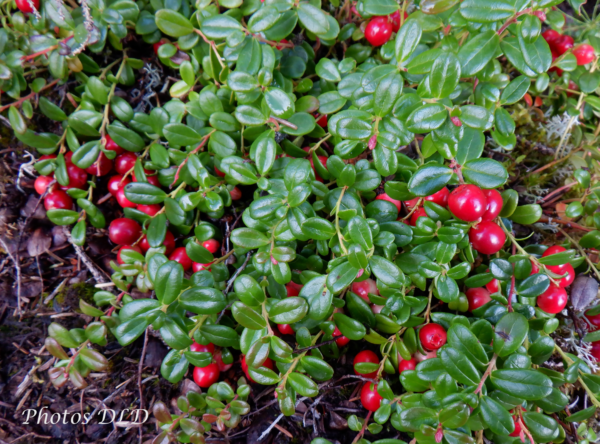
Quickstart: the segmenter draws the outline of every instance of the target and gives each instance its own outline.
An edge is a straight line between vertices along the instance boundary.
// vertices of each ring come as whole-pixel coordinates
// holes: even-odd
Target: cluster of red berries
[[[394,32],[398,32],[401,26],[400,15],[400,11],[397,11],[392,14],[387,16],[376,16],[371,19],[366,26],[364,33],[365,37],[370,44],[375,47],[381,46],[390,40],[391,37]],[[405,11],[404,16],[404,21],[409,16]]]
[[[212,354],[214,362],[212,362],[205,367],[195,367],[193,373],[194,382],[203,388],[208,388],[218,380],[220,373],[229,370],[232,366],[232,364],[226,364],[223,362],[222,355],[220,350],[215,351],[215,347],[214,344],[210,343],[206,345],[199,344],[194,341],[190,347],[190,351],[195,352],[207,352]]]
[[[550,29],[542,33],[543,37],[549,45],[552,52],[553,61],[566,53],[570,50],[576,58],[578,65],[584,65],[590,63],[594,60],[595,56],[594,48],[588,44],[581,44],[574,48],[574,40],[571,36],[561,34],[554,30]],[[556,71],[560,77],[563,72],[560,68],[554,67],[549,71]]]

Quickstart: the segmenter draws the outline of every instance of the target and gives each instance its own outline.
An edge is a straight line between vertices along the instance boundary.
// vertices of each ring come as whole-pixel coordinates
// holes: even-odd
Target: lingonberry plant
[[[38,151],[36,189],[52,223],[67,227],[74,245],[84,247],[91,231],[104,234],[114,246],[111,281],[93,296],[96,307],[81,300],[80,311],[92,319],[84,328],[67,329],[56,322],[50,325],[45,347],[58,361],[47,373],[55,386],[85,387],[87,374],[109,367],[100,350],[112,336],[126,347],[152,328],[170,349],[161,366],[161,376],[175,385],[188,375],[202,390],[177,399],[178,416],[160,401],[152,407],[161,430],[154,442],[205,442],[207,437],[237,427],[249,410],[252,385],[271,385],[282,415],[292,416],[298,403],[331,390],[340,376],[354,379],[365,414],[347,417],[357,444],[385,435],[378,443],[510,443],[581,442],[595,440],[592,418],[600,404],[600,375],[596,375],[600,318],[596,248],[600,247],[599,177],[600,105],[600,20],[581,9],[581,1],[570,0],[571,14],[557,8],[562,0],[403,0],[304,0],[92,1],[24,0],[1,2],[0,57],[1,110],[19,142]],[[514,176],[534,145],[543,143],[556,157],[523,177]],[[566,183],[545,197],[538,182],[548,168]],[[340,375],[336,363],[344,358],[355,370]],[[43,119],[55,122],[46,133],[35,127]],[[224,383],[220,374],[233,368],[237,377]],[[573,195],[550,208],[565,192]],[[118,210],[104,211],[110,199]],[[315,435],[314,444],[329,442]]]

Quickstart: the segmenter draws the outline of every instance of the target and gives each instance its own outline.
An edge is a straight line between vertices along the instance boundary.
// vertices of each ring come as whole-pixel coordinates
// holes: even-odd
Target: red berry
[[[493,189],[483,190],[484,195],[486,196],[487,202],[487,207],[486,211],[482,216],[482,220],[486,221],[490,221],[496,218],[500,214],[503,204],[503,200],[501,194],[497,190]]]
[[[130,245],[135,244],[139,237],[141,236],[142,232],[141,226],[134,220],[126,218],[120,218],[113,220],[109,226],[109,237],[112,242],[118,245]]]
[[[453,125],[457,127],[462,127],[462,122],[458,116],[452,116],[450,119]]]
[[[161,206],[158,204],[150,204],[146,205],[142,204],[138,204],[136,209],[150,216],[154,216],[161,210]]]
[[[563,247],[555,245],[548,248],[542,255],[542,257],[546,257],[552,255],[566,251],[567,250]],[[564,274],[568,264],[563,264],[559,265],[547,265],[548,270],[552,271],[553,273],[560,274]]]
[[[133,246],[127,245],[119,248],[117,255],[117,263],[121,265],[125,263],[121,256],[121,252],[124,250],[132,250],[137,252],[141,254],[142,252],[140,247],[135,245]]]
[[[68,164],[72,164],[72,159],[73,153],[71,150],[64,155],[65,163]]]
[[[521,432],[522,429],[521,424],[518,418],[518,416],[513,416],[513,420],[515,428],[514,430],[509,436],[513,437],[517,437],[520,436]]]
[[[286,289],[287,297],[289,297],[298,296],[300,292],[303,287],[303,285],[297,284],[295,282],[291,281],[285,285]]]
[[[185,247],[180,247],[175,249],[171,255],[169,256],[169,260],[175,261],[179,263],[183,266],[184,271],[188,271],[192,266],[193,262],[188,256]]]
[[[448,205],[448,200],[450,193],[450,192],[447,187],[443,188],[437,192],[429,196],[425,197],[425,200],[428,201],[435,203],[443,207],[447,207]]]
[[[233,364],[232,363],[228,364],[223,363],[222,354],[220,350],[219,350],[214,353],[213,358],[214,356],[214,360],[218,367],[221,372],[225,372],[231,368]]]
[[[372,18],[365,28],[365,37],[370,44],[376,47],[381,46],[390,40],[393,32],[393,24],[389,21],[387,17],[382,17],[381,16]]]
[[[594,315],[590,315],[586,314],[585,317],[586,315],[587,320],[591,323],[594,328],[591,329],[593,330],[597,330],[600,325],[600,314]]]
[[[470,288],[465,292],[469,305],[469,310],[473,311],[491,301],[490,292],[485,288],[481,287],[479,288]]]
[[[225,177],[225,173],[221,171],[215,166],[214,169],[217,176],[221,177]]]
[[[550,49],[554,47],[558,41],[562,39],[562,37],[558,32],[553,29],[549,29],[546,31],[542,32],[542,36],[550,46]]]
[[[532,270],[530,274],[530,275],[537,274],[539,272],[539,268],[533,261],[531,262],[532,266]]]
[[[506,235],[502,229],[496,223],[489,221],[483,221],[475,226],[471,227],[469,234],[469,239],[473,248],[480,253],[490,255],[500,251],[506,240]]]
[[[98,159],[94,164],[84,170],[88,173],[88,174],[98,176],[98,177],[106,175],[112,170],[113,164],[112,160],[108,159],[104,153],[100,152]]]
[[[364,408],[372,412],[377,411],[381,404],[382,398],[377,391],[377,384],[373,384],[368,382],[361,388],[361,402]]]
[[[420,328],[419,333],[419,338],[424,349],[428,351],[436,350],[442,347],[446,342],[447,338],[447,334],[445,330],[441,325],[434,323],[429,323]]]
[[[145,170],[146,176],[146,180],[148,183],[157,187],[160,187],[160,184],[156,175],[151,175],[149,174],[153,172],[151,171]],[[134,182],[138,182],[134,172],[133,176],[133,180]]]
[[[558,55],[562,55],[566,53],[569,49],[573,48],[574,44],[574,39],[570,36],[566,35],[562,35],[560,39],[556,41],[554,47]]]
[[[592,342],[592,345],[590,353],[594,357],[597,362],[600,362],[600,341],[595,341],[597,342]]]
[[[168,255],[175,249],[175,240],[173,235],[170,231],[166,231],[165,238],[162,243],[166,248],[165,254]],[[144,253],[148,251],[150,247],[145,234],[139,243],[139,245]]]
[[[408,201],[404,201],[405,206],[407,207],[408,211],[412,210],[418,203],[419,202],[419,198],[418,197]],[[446,201],[447,203],[447,198]]]
[[[360,375],[356,370],[356,365],[359,363],[380,363],[378,356],[372,351],[368,350],[363,350],[356,355],[354,359],[353,364],[355,370],[354,371],[356,375]],[[362,374],[362,376],[369,378],[375,378],[377,374],[377,371],[366,374]]]
[[[41,195],[43,195],[51,182],[55,180],[53,176],[38,176],[35,181],[34,183],[34,187],[37,193]],[[53,190],[49,190],[50,193]],[[52,187],[55,188],[55,186]]]
[[[66,186],[61,186],[61,189],[77,188],[81,189],[85,189],[87,185],[87,179],[88,175],[84,170],[71,163],[66,163],[67,172],[69,179],[69,184]]]
[[[116,157],[114,163],[114,167],[116,172],[122,175],[126,174],[128,171],[132,170],[137,160],[137,155],[131,152],[126,152]]]
[[[317,181],[322,182],[323,182],[323,180],[318,174],[314,166],[314,162],[311,154],[308,159],[309,160]],[[327,160],[328,158],[324,156],[317,156],[317,157],[321,164],[326,170],[327,168]],[[309,152],[311,148],[310,147],[306,147],[302,149],[306,152]]]
[[[59,209],[71,209],[73,205],[73,201],[71,197],[64,191],[60,190],[56,190],[48,194],[44,199],[44,206],[46,210]]]
[[[376,196],[375,200],[384,200],[390,202],[396,206],[398,210],[399,213],[400,211],[402,202],[398,200],[392,199],[388,194],[384,193],[377,196]]]
[[[588,44],[581,44],[574,48],[572,52],[575,56],[577,60],[577,65],[584,65],[590,63],[594,60],[595,56],[594,48]]]
[[[220,372],[218,367],[216,363],[212,363],[205,367],[194,367],[193,377],[194,381],[199,387],[204,388],[209,388],[213,384],[218,381]]]
[[[398,365],[399,374],[407,370],[415,370],[416,368],[417,363],[415,358],[414,357],[409,360],[401,360]]]
[[[400,19],[400,10],[397,10],[397,11],[388,16],[392,23],[394,32],[398,32],[401,26]],[[405,10],[404,15],[404,20],[405,22],[408,16],[408,14]]]
[[[123,153],[124,149],[117,144],[109,135],[105,135],[105,147],[103,147],[107,150],[114,151],[119,155]]]
[[[37,160],[39,161],[52,159],[56,159],[57,157],[57,155],[55,154],[49,154],[47,155],[43,155]]]
[[[192,267],[193,272],[195,273],[201,271],[206,270],[210,271],[210,266],[212,263],[203,264],[201,263],[193,262]]]
[[[328,116],[326,115],[322,115],[316,122],[317,124],[323,128],[327,127],[328,121]]]
[[[544,312],[552,314],[556,314],[560,312],[567,306],[568,296],[564,288],[556,286],[551,284],[549,288],[537,298],[537,303],[539,308]]]
[[[421,217],[428,217],[428,216],[425,209],[424,208],[420,208],[415,211],[412,213],[410,221],[410,225],[415,226],[416,226],[417,220]]]
[[[497,279],[493,279],[488,283],[486,285],[486,289],[491,293],[495,293],[499,291],[500,285],[498,280]]]
[[[208,240],[203,242],[202,245],[205,248],[213,254],[217,252],[220,246],[220,242],[214,239],[210,239]]]
[[[377,287],[376,282],[372,279],[369,278],[359,282],[354,282],[351,287],[351,291],[363,299],[367,302],[370,303],[368,295],[370,293],[375,295],[379,295],[379,291]]]
[[[190,347],[190,351],[197,352],[207,352],[212,353],[216,350],[214,344],[210,343],[206,345],[200,344],[195,341],[193,341],[193,343]]]
[[[122,186],[117,192],[115,198],[116,196],[117,201],[122,208],[135,208],[136,204],[132,202],[125,196],[124,187]]]
[[[564,288],[569,286],[574,281],[575,277],[575,273],[574,269],[572,265],[567,263],[568,264],[564,264],[563,268],[560,274],[564,274],[567,273],[566,277],[561,278],[557,281],[559,286]]]
[[[338,347],[342,347],[346,345],[350,342],[350,339],[344,336],[338,337],[335,341]],[[333,333],[333,337],[342,335],[340,330],[339,330],[337,326],[336,326]]]
[[[448,206],[453,215],[459,219],[469,222],[475,221],[484,215],[487,208],[487,200],[485,195],[481,189],[474,185],[467,184],[465,185],[461,185],[452,191],[448,199]]]
[[[244,355],[242,355],[241,364],[242,369],[245,374],[247,379],[251,382],[256,382],[249,376],[248,366]],[[269,369],[273,370],[273,362],[268,356],[261,366]]]
[[[132,181],[128,178],[130,177],[125,178],[124,179],[122,175],[115,175],[110,178],[108,182],[108,189],[111,195],[115,196],[115,198],[118,191],[118,190],[126,185]]]
[[[281,334],[290,335],[294,335],[295,333],[291,326],[288,324],[277,324],[277,327],[279,331]]]
[[[16,0],[16,4],[18,9],[22,12],[26,14],[33,13],[33,10],[27,0]],[[35,9],[39,11],[39,0],[32,0],[33,6],[34,4]]]
[[[156,55],[158,55],[158,49],[163,45],[167,43],[169,43],[169,41],[165,39],[162,39],[157,42],[153,44],[153,49]]]
[[[230,192],[231,199],[234,201],[238,200],[242,197],[242,193],[240,189],[238,187],[234,187]]]

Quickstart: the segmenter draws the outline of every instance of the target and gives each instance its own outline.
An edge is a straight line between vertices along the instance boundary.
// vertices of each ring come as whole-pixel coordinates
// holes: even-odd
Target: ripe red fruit
[[[16,4],[18,9],[22,12],[26,14],[33,13],[33,10],[27,0],[16,0]],[[33,6],[34,4],[35,9],[39,11],[39,0],[32,0]]]
[[[67,164],[72,164],[72,159],[73,153],[72,151],[68,151],[64,156],[65,162]]]
[[[232,367],[233,363],[227,364],[224,363],[222,358],[222,354],[220,350],[218,350],[213,355],[215,363],[216,363],[220,371],[220,372],[224,372],[228,370]]]
[[[117,144],[109,135],[105,135],[105,147],[103,147],[107,150],[114,151],[119,155],[123,153],[124,149]]]
[[[338,337],[335,341],[338,347],[342,347],[346,345],[350,342],[350,339],[344,336]],[[337,326],[334,328],[333,337],[341,335],[341,331],[339,330]]]
[[[146,176],[146,180],[148,183],[157,187],[161,187],[157,176],[155,175],[151,175],[149,174],[153,172],[145,169]],[[134,182],[138,182],[134,172],[133,176],[133,180]]]
[[[146,205],[142,204],[138,204],[136,209],[150,216],[154,216],[161,210],[161,206],[158,204],[150,204]]]
[[[503,204],[503,200],[501,195],[498,191],[494,189],[488,190],[483,190],[484,195],[486,196],[487,202],[487,207],[486,211],[482,216],[482,220],[486,221],[490,221],[496,218],[500,214]]]
[[[61,189],[77,188],[81,189],[85,189],[87,186],[87,179],[88,175],[84,170],[71,163],[66,163],[67,172],[69,179],[69,184],[66,186],[61,186]]]
[[[205,367],[194,367],[193,377],[194,381],[199,387],[204,388],[209,388],[213,384],[218,381],[220,372],[218,367],[216,363],[212,363]]]
[[[429,323],[420,328],[419,333],[419,338],[424,349],[428,351],[436,350],[442,347],[446,342],[447,338],[447,334],[445,330],[441,325],[434,323]]]
[[[238,200],[242,197],[242,193],[240,189],[238,187],[234,187],[230,192],[231,199],[234,201]]]
[[[206,270],[210,271],[210,266],[212,263],[203,264],[195,262],[193,262],[192,267],[193,272],[195,273],[201,271]]]
[[[168,255],[175,249],[175,240],[173,235],[170,231],[166,231],[165,238],[162,245],[164,245],[166,248],[165,254]],[[139,243],[139,245],[144,253],[150,249],[150,245],[145,234]]]
[[[410,221],[410,225],[415,226],[416,226],[417,220],[421,217],[428,217],[428,216],[425,209],[424,208],[420,208],[415,211],[412,213]]]
[[[399,213],[400,211],[402,202],[398,200],[392,199],[388,194],[384,193],[377,196],[376,196],[375,200],[384,200],[390,202],[396,206],[398,210]],[[408,201],[411,202],[413,201]]]
[[[400,374],[405,371],[408,370],[415,370],[416,368],[417,363],[415,358],[414,357],[409,360],[401,360],[398,365],[398,369]]]
[[[387,17],[380,16],[372,18],[365,28],[365,37],[369,43],[375,47],[379,47],[388,42],[392,35],[393,31],[393,24],[389,21]]]
[[[495,293],[499,291],[500,285],[499,281],[497,279],[493,279],[488,283],[485,285],[486,289],[491,293]]]
[[[290,335],[294,335],[295,333],[291,326],[288,324],[277,324],[277,327],[279,331],[281,334]]]
[[[433,194],[424,198],[427,201],[429,201],[437,204],[443,207],[447,207],[448,205],[448,200],[450,193],[450,192],[447,187],[445,187]]]
[[[156,55],[158,55],[158,49],[163,45],[170,42],[167,41],[169,40],[163,39],[162,39],[157,42],[153,44],[153,49]]]
[[[225,173],[221,171],[215,166],[214,169],[217,176],[221,177],[225,177]]]
[[[115,198],[118,191],[118,190],[126,185],[132,181],[128,178],[130,177],[125,178],[124,179],[122,175],[115,175],[110,178],[108,182],[108,189],[111,195],[115,196]]]
[[[142,253],[141,248],[138,246],[133,246],[127,245],[119,248],[117,255],[117,263],[121,265],[125,263],[121,256],[121,252],[124,250],[132,250],[138,252],[138,253]]]
[[[242,355],[241,364],[242,369],[245,374],[245,375],[249,382],[256,382],[249,376],[248,366],[244,355]],[[273,370],[273,361],[269,358],[267,356],[267,358],[263,363],[261,366]]]
[[[480,253],[489,255],[494,254],[500,250],[506,241],[506,235],[502,229],[496,223],[489,221],[483,221],[470,229],[469,234],[469,239],[473,248]]]
[[[551,48],[553,48],[558,41],[562,38],[561,34],[554,30],[550,29],[548,30],[547,30],[542,33],[542,37],[544,38]]]
[[[169,256],[169,260],[175,261],[179,263],[183,266],[184,271],[188,271],[192,266],[193,262],[188,256],[185,247],[180,247],[175,249],[171,255]]]
[[[351,291],[363,299],[367,302],[370,303],[368,295],[370,293],[375,295],[379,295],[379,291],[377,287],[376,282],[372,279],[369,278],[359,282],[354,282],[351,287]]]
[[[600,362],[600,341],[595,341],[597,342],[592,342],[592,345],[590,353],[595,359],[598,362]]]
[[[485,288],[481,287],[479,288],[470,288],[465,292],[469,305],[469,310],[473,311],[491,301],[490,292]]]
[[[109,237],[112,242],[118,245],[130,245],[135,244],[139,237],[141,236],[142,232],[141,226],[134,220],[126,218],[120,218],[113,220],[109,226]]]
[[[98,159],[94,164],[84,170],[88,173],[88,174],[98,176],[98,177],[106,175],[112,170],[113,164],[112,160],[108,159],[104,153],[100,152]]]
[[[368,382],[361,388],[361,402],[364,408],[372,412],[377,411],[381,404],[382,398],[377,391],[377,384],[373,384]]]
[[[574,39],[570,36],[566,35],[562,35],[560,39],[555,42],[554,47],[558,55],[562,55],[566,53],[569,49],[573,48],[574,44]]]
[[[60,190],[56,190],[48,194],[44,199],[44,206],[46,210],[59,209],[71,209],[73,205],[73,201],[71,197],[64,191]]]
[[[122,186],[117,192],[115,197],[117,201],[122,208],[135,208],[136,204],[132,202],[125,196],[124,187]]]
[[[216,253],[220,246],[220,242],[214,239],[210,239],[208,240],[203,242],[201,245],[212,253]]]
[[[400,19],[400,10],[397,10],[397,11],[388,16],[390,21],[392,22],[393,30],[394,32],[398,32],[401,26]],[[404,20],[405,22],[408,16],[408,14],[405,10],[404,15]]]
[[[513,415],[513,420],[515,428],[514,430],[509,436],[513,437],[517,437],[520,436],[521,432],[522,429],[521,424],[518,418],[519,417],[515,415],[514,417]]]
[[[459,219],[469,222],[475,221],[485,214],[487,207],[487,200],[485,195],[479,187],[469,184],[461,185],[452,191],[448,199],[448,206],[453,215]]]
[[[595,56],[594,48],[588,44],[581,44],[574,48],[572,52],[575,56],[577,60],[577,65],[584,65],[590,63],[594,60]]]
[[[545,250],[541,257],[545,257],[566,251],[565,247],[554,245]],[[560,274],[564,274],[568,264],[563,264],[559,265],[547,265],[548,270],[552,271],[553,273]]]
[[[55,154],[49,154],[47,155],[43,155],[37,160],[39,161],[52,159],[56,159],[57,157],[57,155]]]
[[[322,115],[316,122],[317,124],[323,128],[327,127],[328,121],[328,116],[326,115]]]
[[[419,202],[419,198],[418,197],[407,201],[404,201],[405,206],[406,206],[408,211],[412,210],[418,203]],[[447,199],[446,200],[447,202]]]
[[[355,375],[361,375],[361,374],[356,371],[356,365],[360,363],[380,363],[378,356],[372,351],[368,350],[363,350],[356,355],[353,362],[354,369]],[[369,378],[375,378],[377,374],[377,371],[366,374],[362,374],[362,376]]]
[[[37,193],[41,195],[43,195],[51,182],[55,180],[53,176],[38,176],[35,181],[34,183],[34,187]],[[49,190],[50,193],[53,190]],[[55,188],[55,186],[52,187]]]
[[[298,296],[300,292],[300,291],[303,287],[303,285],[297,284],[295,282],[291,281],[285,285],[286,289],[287,297]]]
[[[574,281],[575,277],[575,273],[574,269],[572,265],[567,263],[563,265],[564,268],[562,269],[561,274],[563,274],[567,273],[566,277],[561,278],[557,281],[559,286],[564,288],[569,286]]]
[[[537,274],[539,271],[539,266],[538,268],[537,264],[532,261],[531,263],[532,265],[532,270],[530,274],[530,275]]]
[[[195,341],[193,341],[193,343],[190,347],[190,351],[197,352],[207,352],[212,353],[216,350],[214,344],[210,343],[206,345],[200,344]]]
[[[594,315],[588,315],[587,312],[585,316],[589,322],[590,323],[593,325],[592,330],[597,330],[600,325],[600,314]]]
[[[320,177],[315,168],[313,159],[312,158],[312,154],[308,157],[308,161],[309,160],[317,181],[322,182],[324,180]],[[326,170],[327,168],[327,160],[328,158],[324,156],[317,156],[317,157],[321,164]],[[307,153],[309,152],[311,148],[310,147],[306,147],[302,149]]]
[[[114,168],[117,173],[124,175],[133,168],[137,159],[136,153],[129,152],[125,152],[115,158],[114,164]]]
[[[540,309],[545,312],[552,314],[556,314],[560,312],[567,306],[568,296],[564,288],[556,286],[551,284],[549,288],[537,298],[537,304]]]

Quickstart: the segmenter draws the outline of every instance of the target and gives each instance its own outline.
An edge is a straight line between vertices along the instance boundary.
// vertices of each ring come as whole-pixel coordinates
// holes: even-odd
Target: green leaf
[[[508,411],[498,402],[487,396],[483,396],[480,401],[480,413],[483,423],[494,433],[501,435],[508,435],[514,431],[515,427],[513,419]]]
[[[397,62],[400,64],[404,63],[411,55],[414,51],[419,43],[422,35],[422,29],[420,23],[416,20],[407,20],[400,29],[396,36],[395,45],[395,53]]]
[[[318,35],[328,33],[330,26],[325,14],[321,9],[307,2],[303,2],[299,4],[297,11],[298,18],[302,26],[303,26],[309,31]]]
[[[396,288],[403,288],[404,274],[396,264],[380,256],[374,255],[369,259],[369,264],[373,273],[378,280],[388,286]]]
[[[430,89],[433,97],[438,98],[444,98],[449,96],[455,89],[461,76],[461,65],[458,58],[451,52],[440,56],[433,63],[429,77],[430,85]]]
[[[548,277],[544,274],[537,273],[528,277],[516,285],[516,290],[519,295],[525,297],[536,297],[542,294],[548,289],[550,285],[550,281]]]
[[[271,242],[263,233],[251,228],[239,228],[232,231],[231,237],[231,241],[236,245],[240,247],[245,248],[252,249],[267,245]]]
[[[480,158],[467,161],[463,166],[462,170],[465,180],[478,186],[484,188],[496,188],[504,184],[508,178],[508,173],[502,164],[492,159],[486,158]]]
[[[450,168],[434,163],[428,163],[420,167],[411,178],[408,184],[409,191],[416,196],[423,197],[431,195],[442,189],[450,180],[453,174]]]
[[[491,3],[482,2],[478,0],[466,0],[461,3],[460,10],[461,15],[467,20],[478,23],[488,23],[509,18],[511,16],[516,12],[514,3],[509,0],[496,0]]]
[[[182,308],[197,314],[203,315],[216,314],[221,312],[226,307],[227,303],[222,292],[213,288],[205,287],[192,287],[181,294],[179,298],[179,303]]]
[[[488,63],[492,59],[496,53],[500,42],[499,37],[494,30],[489,30],[477,35],[464,44],[460,49],[458,53],[458,58],[461,68],[463,77],[468,77],[479,73]]]
[[[283,300],[282,300],[271,306],[268,311],[270,320],[278,324],[292,324],[301,320],[306,316],[309,307],[305,299],[298,297],[289,297]]]
[[[288,375],[288,383],[296,392],[302,396],[311,397],[316,397],[319,393],[317,384],[308,377],[307,376],[297,372],[293,372]]]
[[[541,218],[542,214],[542,207],[538,204],[528,204],[526,205],[518,206],[514,211],[509,217],[513,222],[524,225],[528,225],[532,224],[536,222]]]
[[[526,318],[522,314],[515,312],[507,313],[498,321],[495,329],[495,333],[493,345],[494,352],[501,357],[507,356],[515,352],[522,344],[527,336],[529,329],[529,325]]]
[[[154,287],[157,298],[160,302],[167,305],[176,300],[180,293],[183,285],[183,278],[184,270],[182,265],[174,261],[169,261],[160,267],[157,272],[154,281]]]
[[[531,401],[541,399],[549,395],[552,391],[552,380],[540,372],[535,370],[517,369],[501,369],[492,372],[490,378],[493,385],[501,391],[509,395],[522,399]]]
[[[168,195],[163,190],[146,182],[131,182],[124,187],[125,197],[133,203],[146,205],[162,203]]]
[[[416,109],[408,116],[407,123],[407,129],[414,133],[425,133],[439,128],[445,121],[448,115],[448,113],[442,104],[426,104]]]
[[[156,12],[155,17],[156,26],[164,33],[172,37],[180,37],[185,36],[193,32],[194,28],[189,20],[179,13],[171,9],[162,9]]]
[[[334,313],[333,317],[336,325],[339,329],[342,335],[352,340],[359,340],[363,338],[366,334],[366,330],[364,326],[359,322],[357,320],[353,319],[348,316],[341,313]]]

